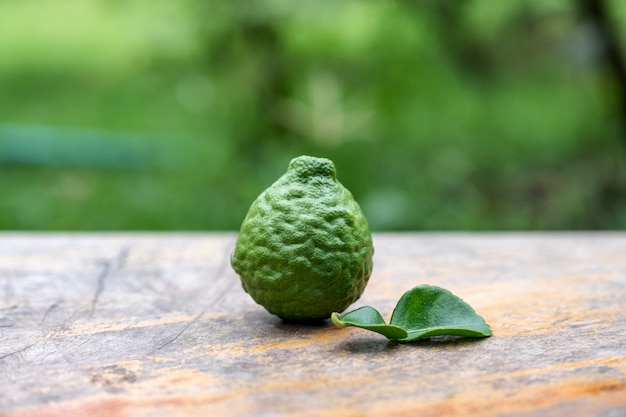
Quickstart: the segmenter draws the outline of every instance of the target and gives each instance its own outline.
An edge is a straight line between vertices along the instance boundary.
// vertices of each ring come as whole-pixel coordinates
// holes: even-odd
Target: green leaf
[[[406,292],[398,302],[392,314],[390,324],[386,324],[379,312],[371,307],[362,307],[339,317],[338,313],[333,313],[332,320],[338,327],[353,326],[377,332],[392,340],[407,342],[418,339],[436,336],[485,337],[492,335],[489,325],[474,310],[471,306],[449,291],[439,287],[427,285],[420,285]]]
[[[402,296],[392,314],[390,324],[407,329],[408,337],[404,340],[409,341],[414,339],[445,335],[467,337],[486,337],[492,334],[491,330],[482,317],[478,315],[470,305],[447,290],[436,286],[422,285],[409,290]]]
[[[343,327],[352,326],[361,328],[379,333],[388,338],[394,340],[400,340],[406,338],[408,335],[407,331],[397,326],[386,324],[383,318],[377,310],[369,306],[365,306],[345,314],[340,319],[338,313],[334,313],[330,316],[333,322],[337,327]]]

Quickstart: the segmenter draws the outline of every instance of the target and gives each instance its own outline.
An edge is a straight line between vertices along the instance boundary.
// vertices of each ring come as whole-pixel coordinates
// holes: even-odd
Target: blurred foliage
[[[236,230],[253,199],[283,173],[290,159],[303,153],[334,159],[340,179],[361,204],[373,230],[477,230],[626,229],[626,136],[620,125],[619,86],[604,62],[601,39],[575,2],[564,0],[434,0],[410,1],[251,0],[244,2],[208,0],[66,0],[0,0],[0,137],[0,228],[12,230]],[[622,45],[626,45],[626,3],[615,0],[607,2]]]

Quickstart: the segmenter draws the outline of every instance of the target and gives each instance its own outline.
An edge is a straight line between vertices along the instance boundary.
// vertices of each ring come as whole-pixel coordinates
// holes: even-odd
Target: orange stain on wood
[[[284,382],[259,383],[239,389],[222,392],[212,392],[206,387],[216,382],[188,370],[182,370],[165,378],[167,382],[180,385],[184,383],[191,393],[174,395],[151,396],[149,387],[131,395],[105,395],[4,414],[3,417],[71,417],[75,416],[112,417],[168,415],[168,410],[174,410],[177,415],[195,416],[212,415],[227,415],[238,416],[253,415],[256,410],[253,395],[269,393],[276,403],[272,409],[277,413],[303,417],[316,416],[338,417],[363,415],[372,416],[436,416],[440,417],[481,416],[485,417],[545,410],[566,402],[584,401],[579,411],[567,412],[572,417],[588,415],[589,411],[624,406],[625,378],[618,378],[596,381],[573,379],[556,383],[525,386],[511,390],[497,391],[484,384],[474,385],[469,380],[463,390],[443,399],[422,398],[417,403],[412,397],[397,398],[392,401],[378,399],[362,391],[348,398],[342,398],[332,391],[347,381],[343,378],[317,380],[315,384],[327,387],[328,393],[324,407],[320,409],[297,409],[282,408],[281,399],[311,390],[311,384],[294,378],[286,378]],[[344,386],[350,388],[366,381],[352,381],[353,385]],[[398,391],[402,394],[402,386],[397,386]]]
[[[486,375],[481,378],[481,382],[491,382],[499,380],[509,380],[513,378],[544,375],[562,371],[574,370],[602,366],[610,367],[626,375],[626,357],[621,357],[615,358],[611,357],[609,358],[602,358],[596,359],[552,364],[549,366],[538,368],[529,368],[501,374],[495,373],[492,375]],[[579,371],[578,375],[579,377],[584,374]],[[626,392],[623,397],[626,399]],[[588,375],[592,378],[594,375]],[[626,383],[626,379],[623,381]]]
[[[582,408],[583,412],[568,411],[569,417],[587,416],[590,409],[597,411],[606,408],[624,405],[624,392],[626,388],[626,380],[621,377],[609,380],[593,381],[574,379],[552,384],[528,386],[508,391],[497,391],[486,388],[468,390],[457,394],[452,397],[437,401],[425,401],[418,405],[410,399],[403,401],[395,402],[392,415],[403,416],[437,416],[442,417],[475,416],[488,417],[513,414],[522,414],[532,411],[541,416],[543,410],[568,402],[585,401],[587,409]],[[367,415],[376,416],[388,416],[390,411],[388,403],[381,402],[369,405]],[[324,415],[333,416],[337,414],[330,413]]]
[[[313,344],[325,344],[339,340],[345,339],[346,334],[339,331],[335,328],[327,328],[329,329],[324,329],[312,335],[307,335],[296,339],[280,340],[281,341],[267,343],[267,341],[261,341],[248,349],[248,352],[255,354],[261,354],[274,349],[300,349],[305,348]]]

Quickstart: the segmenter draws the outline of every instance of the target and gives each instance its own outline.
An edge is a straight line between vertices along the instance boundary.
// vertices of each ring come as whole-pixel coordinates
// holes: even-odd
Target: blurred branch
[[[471,0],[437,0],[419,1],[407,0],[401,3],[415,14],[427,13],[442,44],[452,61],[465,72],[480,78],[488,77],[493,69],[493,57],[489,47],[476,36],[468,25],[466,17],[466,8],[471,4]]]
[[[602,43],[603,47],[603,55],[607,65],[613,73],[617,85],[620,115],[623,132],[622,138],[625,146],[626,144],[626,62],[620,47],[618,34],[609,16],[610,12],[607,9],[607,5],[605,0],[580,0],[580,8],[583,18],[587,19],[593,24]]]
[[[243,14],[238,18],[234,19],[219,36],[214,39],[207,53],[207,58],[212,67],[217,67],[240,80],[241,84],[246,86],[241,100],[251,103],[251,123],[239,126],[245,144],[244,148],[250,148],[249,143],[256,143],[261,137],[267,140],[284,137],[288,133],[284,123],[280,120],[279,111],[282,101],[291,94],[290,75],[286,61],[281,35],[278,31],[275,20],[250,14]]]

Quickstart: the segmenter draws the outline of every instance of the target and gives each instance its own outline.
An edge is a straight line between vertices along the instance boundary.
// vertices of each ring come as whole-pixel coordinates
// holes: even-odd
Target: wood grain
[[[477,340],[443,338],[408,344],[391,343],[380,335],[353,328],[337,329],[329,323],[309,326],[283,323],[255,304],[243,291],[228,263],[236,234],[0,234],[0,415],[5,417],[48,416],[394,416],[626,416],[626,233],[496,234],[376,234],[373,240],[376,248],[374,273],[362,299],[353,306],[372,305],[388,316],[403,292],[421,283],[443,286],[469,302],[493,327],[494,337]]]

